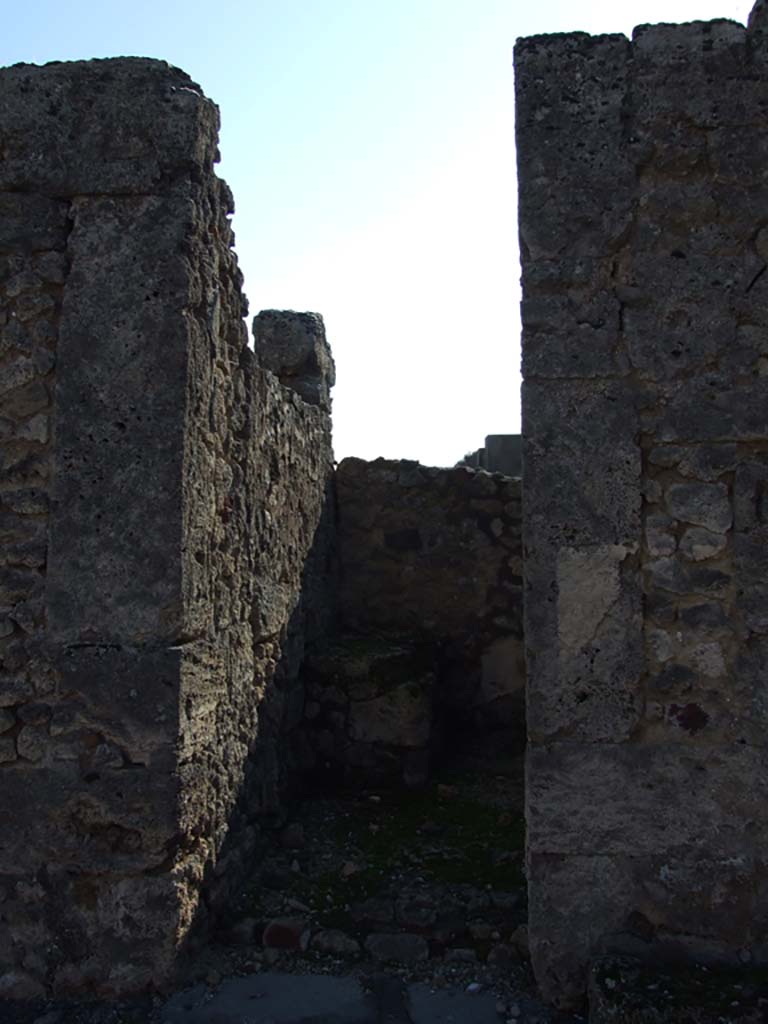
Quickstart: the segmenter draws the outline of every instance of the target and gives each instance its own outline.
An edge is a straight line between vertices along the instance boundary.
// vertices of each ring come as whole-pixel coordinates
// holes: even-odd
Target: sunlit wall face
[[[337,455],[408,457],[448,465],[481,444],[485,434],[519,430],[519,300],[511,46],[518,35],[575,30],[630,33],[636,23],[729,17],[745,22],[752,0],[594,0],[577,5],[561,0],[527,3],[511,0],[275,0],[225,0],[214,8],[198,0],[178,6],[139,0],[125,8],[76,0],[66,5],[42,0],[19,8],[0,38],[0,64],[133,54],[160,57],[185,68],[222,107],[222,173],[235,191],[237,248],[252,308],[314,309],[324,314],[338,369],[334,419]]]

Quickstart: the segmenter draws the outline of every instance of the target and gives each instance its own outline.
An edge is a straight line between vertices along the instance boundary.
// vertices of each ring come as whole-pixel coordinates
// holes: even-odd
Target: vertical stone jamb
[[[311,318],[325,362],[317,368],[323,408],[308,404],[253,359],[243,321],[246,311],[228,218],[233,198],[214,174],[219,111],[184,73],[157,60],[123,59],[3,69],[0,73],[0,439],[4,459],[0,490],[0,920],[0,996],[109,995],[166,984],[194,921],[201,924],[241,878],[243,864],[256,842],[259,813],[274,808],[293,765],[290,745],[303,703],[297,681],[305,633],[323,621],[323,556],[327,556],[332,366],[320,317]]]
[[[566,1005],[583,997],[589,960],[603,952],[707,957],[736,963],[766,958],[766,908],[763,888],[766,818],[758,790],[766,775],[761,706],[756,697],[758,665],[765,665],[764,533],[760,510],[767,470],[765,264],[761,233],[768,209],[763,156],[768,85],[762,51],[763,6],[757,4],[748,31],[731,21],[640,27],[630,43],[622,37],[556,36],[519,40],[516,51],[521,246],[523,281],[525,599],[529,689],[528,840],[532,955],[538,979],[548,999]]]

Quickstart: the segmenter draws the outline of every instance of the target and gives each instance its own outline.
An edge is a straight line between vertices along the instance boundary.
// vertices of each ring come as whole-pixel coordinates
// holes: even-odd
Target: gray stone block
[[[217,145],[218,111],[188,75],[162,61],[139,58],[52,64],[41,66],[22,64],[0,70],[0,133],[4,141],[0,170],[0,189],[40,193],[60,197],[100,194],[161,194],[212,171]]]

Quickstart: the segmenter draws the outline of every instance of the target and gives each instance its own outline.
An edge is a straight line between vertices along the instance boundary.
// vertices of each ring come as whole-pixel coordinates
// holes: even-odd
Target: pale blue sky
[[[405,457],[448,465],[482,443],[485,433],[519,430],[519,276],[515,198],[512,49],[518,35],[571,30],[630,32],[635,23],[725,17],[746,21],[752,0],[585,0],[578,4],[561,0],[244,0],[115,3],[110,0],[27,0],[6,17],[0,39],[0,64],[125,55],[157,56],[185,69],[222,108],[221,172],[235,192],[237,249],[253,314],[262,308],[310,309],[323,313],[337,364],[334,419],[336,456]]]

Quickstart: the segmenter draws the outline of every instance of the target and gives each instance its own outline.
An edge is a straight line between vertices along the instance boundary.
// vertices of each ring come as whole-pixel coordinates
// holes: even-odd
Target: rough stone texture
[[[767,818],[762,793],[768,773],[765,755],[766,578],[768,542],[763,510],[768,474],[768,318],[767,37],[765,5],[759,3],[747,29],[731,21],[640,27],[632,38],[575,34],[520,39],[516,49],[517,121],[523,278],[525,628],[528,678],[529,748],[527,809],[531,956],[546,998],[567,1005],[583,998],[590,957],[602,952],[678,954],[730,963],[768,960]]]
[[[413,659],[423,662],[425,647],[435,676],[432,701],[433,717],[453,715],[462,731],[474,726],[512,729],[522,741],[524,675],[522,650],[520,480],[467,468],[435,469],[407,461],[345,459],[338,468],[336,478],[338,517],[339,621],[347,633],[384,638],[411,649]],[[338,686],[326,673],[326,683]],[[388,703],[396,691],[389,690]]]
[[[330,426],[326,408],[308,405],[259,364],[246,346],[240,278],[232,248],[231,195],[211,169],[217,154],[217,109],[184,73],[155,60],[121,59],[39,67],[21,65],[0,71],[0,525],[3,555],[0,573],[0,987],[6,995],[111,994],[164,984],[187,937],[237,880],[239,862],[255,844],[259,814],[274,809],[293,758],[290,736],[303,705],[298,674],[305,639],[323,630],[330,604],[319,596],[327,567]]]
[[[330,390],[335,381],[335,368],[330,349],[326,341],[323,320],[318,314],[268,310],[260,312],[254,320],[253,329],[256,356],[260,364],[274,373],[284,385],[295,390],[305,402],[318,405],[330,412]]]
[[[457,465],[481,469],[514,477],[520,477],[522,470],[522,436],[517,434],[486,435],[484,447],[466,455]]]
[[[346,634],[309,655],[302,670],[308,699],[305,707],[306,733],[309,747],[315,754],[314,773],[321,771],[343,776],[359,785],[363,779],[401,781],[408,785],[423,784],[428,774],[432,752],[438,737],[437,667],[435,653],[430,645],[388,641],[375,637]]]

